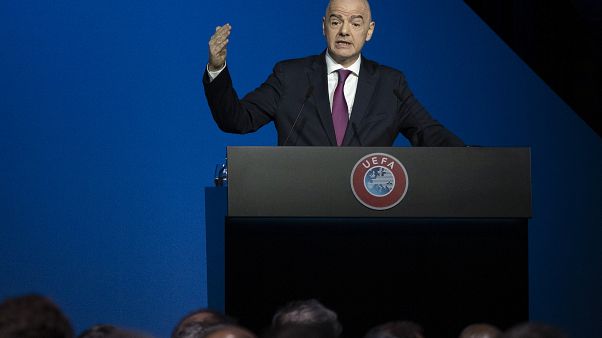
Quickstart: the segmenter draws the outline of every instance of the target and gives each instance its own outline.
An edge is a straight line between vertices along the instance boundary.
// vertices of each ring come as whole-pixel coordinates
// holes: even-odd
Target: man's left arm
[[[398,98],[400,117],[400,131],[410,142],[414,146],[447,147],[464,147],[465,145],[461,139],[446,128],[439,122],[433,118],[417,99],[412,92],[404,76],[402,74],[397,88],[395,88],[394,93]]]

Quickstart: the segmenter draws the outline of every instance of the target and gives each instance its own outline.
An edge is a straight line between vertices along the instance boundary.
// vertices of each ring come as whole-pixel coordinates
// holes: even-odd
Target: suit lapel
[[[359,74],[358,83],[351,115],[350,121],[345,134],[343,145],[348,145],[356,136],[354,134],[359,126],[361,121],[368,112],[368,106],[373,95],[376,86],[377,78],[373,62],[362,57],[362,61]],[[355,127],[352,126],[353,123]]]
[[[323,128],[327,136],[331,146],[336,145],[336,140],[330,106],[326,69],[325,54],[321,53],[314,61],[311,68],[308,72],[309,81],[314,86],[314,95],[310,98],[314,103],[317,108],[319,117]]]

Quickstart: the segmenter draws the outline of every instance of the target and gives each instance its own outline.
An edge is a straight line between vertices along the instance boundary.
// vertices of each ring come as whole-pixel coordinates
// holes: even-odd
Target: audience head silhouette
[[[392,321],[377,326],[371,329],[363,338],[424,338],[423,330],[421,326],[415,322],[409,321]]]
[[[503,333],[499,338],[569,338],[566,334],[559,329],[550,325],[541,323],[529,322],[516,325]]]
[[[498,338],[502,333],[500,329],[492,325],[485,323],[475,323],[465,327],[460,334],[459,338]]]
[[[183,317],[175,327],[172,332],[171,338],[195,337],[194,334],[199,334],[216,325],[235,324],[235,320],[217,311],[209,309],[203,308],[192,312]]]
[[[342,327],[338,320],[337,314],[326,307],[316,299],[309,299],[290,302],[276,312],[272,320],[272,327],[273,331],[278,331],[282,334],[286,333],[291,334],[305,330],[314,330],[314,332],[320,332],[328,337],[338,337],[342,331]]]
[[[237,325],[231,324],[226,324],[222,325],[220,324],[209,328],[202,334],[198,336],[188,336],[184,338],[256,338],[255,334],[243,327]]]
[[[82,332],[77,338],[150,338],[150,336],[140,333],[123,329],[112,325],[106,324],[98,324],[100,325],[95,325]]]
[[[62,312],[59,307],[48,298],[35,294],[31,294],[8,299],[0,304],[0,337],[15,338],[71,338],[75,335],[68,319]]]
[[[69,321],[57,305],[52,302],[49,298],[35,294],[31,294],[7,299],[0,303],[0,338],[74,338],[74,333]],[[337,338],[341,336],[342,328],[336,313],[315,299],[291,301],[282,307],[273,315],[271,325],[261,338]],[[184,315],[173,330],[170,338],[258,338],[254,333],[237,323],[233,318],[214,310],[203,308]],[[486,323],[476,323],[466,326],[461,332],[458,338],[570,338],[563,331],[549,324],[533,322],[522,322],[503,332],[496,326]],[[370,329],[362,338],[425,338],[423,327],[414,322],[397,320],[384,323]],[[77,338],[152,338],[143,332],[123,329],[109,324],[101,324],[90,327],[77,336]]]

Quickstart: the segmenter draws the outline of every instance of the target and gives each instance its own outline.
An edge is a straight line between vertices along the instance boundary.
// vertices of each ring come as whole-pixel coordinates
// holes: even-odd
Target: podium
[[[477,322],[487,322],[503,328],[528,319],[528,220],[531,216],[530,148],[430,148],[228,147],[228,187],[206,188],[206,222],[208,299],[209,307],[223,310],[251,329],[260,332],[270,323],[271,317],[277,309],[292,300],[315,298],[337,313],[342,324],[344,337],[360,337],[371,327],[392,320],[412,320],[424,326],[426,336],[456,337],[464,326]]]

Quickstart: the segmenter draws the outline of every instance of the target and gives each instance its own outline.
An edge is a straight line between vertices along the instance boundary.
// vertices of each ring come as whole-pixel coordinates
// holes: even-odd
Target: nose
[[[344,36],[348,36],[349,34],[349,27],[350,23],[346,22],[345,22],[341,24],[341,29],[340,27],[339,35]]]

